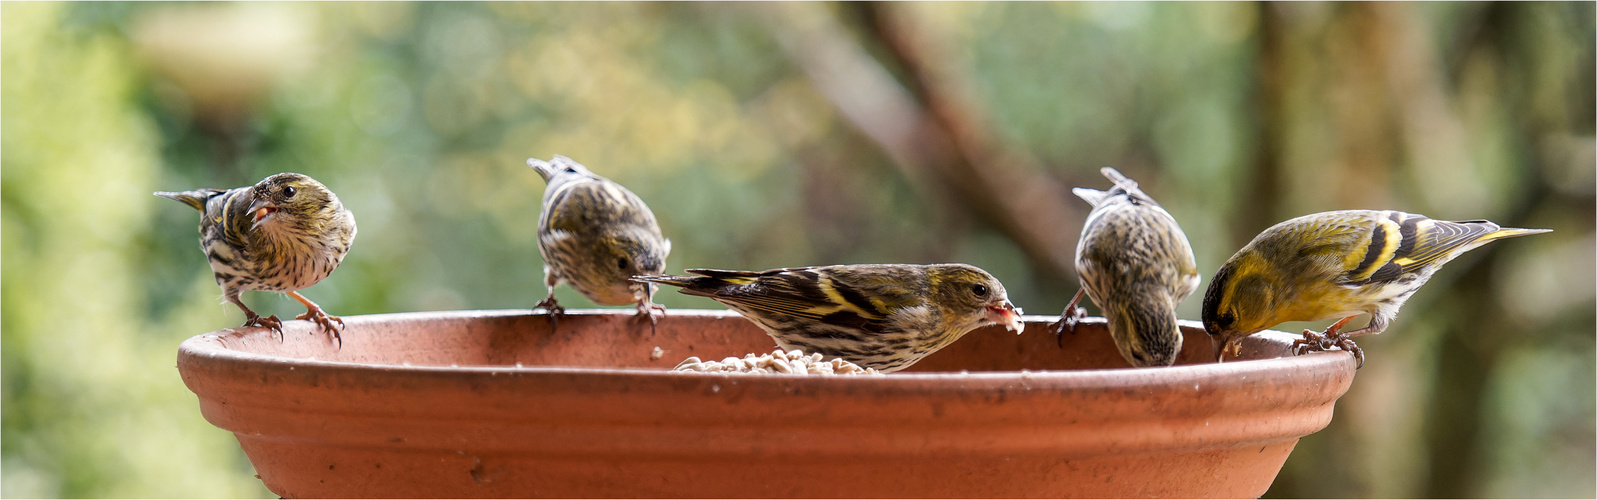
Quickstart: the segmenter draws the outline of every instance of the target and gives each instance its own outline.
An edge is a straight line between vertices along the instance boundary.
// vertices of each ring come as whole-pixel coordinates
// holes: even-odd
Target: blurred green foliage
[[[0,3],[0,250],[3,392],[0,497],[268,496],[229,434],[205,423],[173,367],[174,348],[186,337],[240,323],[239,311],[224,305],[198,247],[193,210],[150,195],[155,190],[242,186],[279,171],[306,172],[334,189],[360,220],[360,235],[340,271],[305,293],[335,314],[530,307],[544,294],[534,234],[543,182],[522,161],[562,153],[631,188],[651,204],[675,247],[668,267],[757,268],[831,263],[964,261],[988,269],[1034,314],[1055,314],[1075,290],[1074,278],[1041,272],[991,220],[940,228],[937,211],[959,205],[918,188],[782,51],[766,5],[617,3]],[[981,3],[807,5],[849,27],[856,42],[899,79],[913,72],[878,40],[882,16],[940,39],[938,60],[961,71],[941,81],[987,113],[973,118],[993,145],[1035,157],[1037,173],[1069,184],[1102,187],[1095,168],[1113,164],[1137,179],[1181,221],[1206,273],[1268,224],[1305,213],[1344,208],[1393,208],[1449,219],[1482,218],[1556,233],[1492,245],[1449,264],[1409,305],[1387,334],[1363,343],[1371,356],[1328,429],[1301,441],[1270,496],[1597,496],[1594,421],[1594,194],[1593,4],[1532,2],[1507,4]],[[263,313],[296,314],[298,305],[273,293],[243,297]],[[670,307],[721,307],[707,300],[665,292],[657,300]],[[564,287],[556,295],[572,308],[593,305]],[[1182,317],[1196,319],[1200,296],[1181,304]]]

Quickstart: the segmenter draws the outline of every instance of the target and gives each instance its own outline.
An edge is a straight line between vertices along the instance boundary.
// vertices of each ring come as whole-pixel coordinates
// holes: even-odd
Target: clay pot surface
[[[1023,336],[992,327],[977,330],[905,371],[883,376],[815,376],[672,372],[671,368],[690,355],[708,360],[774,350],[774,342],[753,324],[731,312],[672,309],[654,330],[627,311],[571,311],[553,330],[548,317],[523,310],[404,313],[347,317],[341,350],[306,321],[285,321],[283,341],[261,328],[227,329],[190,338],[179,349],[178,368],[208,421],[235,434],[266,487],[283,497],[1257,497],[1265,493],[1299,438],[1329,424],[1334,403],[1349,387],[1355,371],[1352,355],[1338,351],[1291,356],[1289,334],[1268,331],[1242,341],[1242,361],[1213,364],[1209,339],[1197,323],[1183,322],[1186,338],[1177,367],[1131,369],[1118,354],[1101,319],[1091,318],[1057,344],[1047,325],[1053,317],[1028,316]]]

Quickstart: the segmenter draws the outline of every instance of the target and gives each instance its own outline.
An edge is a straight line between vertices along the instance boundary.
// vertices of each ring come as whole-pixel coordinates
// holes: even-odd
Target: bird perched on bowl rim
[[[564,282],[595,303],[606,305],[636,304],[638,315],[650,319],[651,327],[665,308],[652,302],[655,285],[630,281],[633,275],[662,273],[672,244],[662,234],[655,216],[642,199],[621,185],[591,172],[588,168],[565,156],[556,155],[549,162],[529,157],[526,163],[548,182],[542,200],[537,232],[539,249],[545,263],[544,270],[549,295],[535,306],[546,310],[555,322],[564,311],[554,297],[554,288]]]
[[[201,244],[225,300],[238,306],[246,315],[245,327],[256,326],[269,328],[281,336],[281,321],[274,315],[262,318],[241,301],[240,294],[244,289],[284,293],[306,306],[307,312],[295,318],[313,321],[341,345],[342,319],[328,314],[319,306],[297,292],[327,278],[340,264],[349,249],[357,231],[354,216],[326,186],[306,175],[295,173],[280,173],[268,177],[254,185],[231,189],[203,189],[179,192],[157,192],[153,194],[185,203],[201,212]]]
[[[841,358],[864,367],[890,372],[905,368],[979,327],[997,323],[1020,334],[1023,328],[1020,311],[1008,299],[1003,285],[987,272],[966,264],[865,264],[773,269],[759,272],[703,269],[687,269],[698,276],[649,275],[633,277],[638,281],[680,286],[684,294],[707,297],[725,304],[765,330],[782,349]]]
[[[1085,223],[1077,246],[1075,263],[1081,286],[1053,328],[1059,337],[1085,316],[1085,309],[1076,307],[1084,293],[1103,310],[1111,335],[1124,359],[1134,367],[1173,365],[1184,341],[1177,322],[1176,306],[1195,291],[1201,279],[1190,244],[1175,219],[1133,181],[1112,167],[1102,167],[1101,173],[1116,184],[1108,191],[1077,187],[1072,192],[1094,206]]]
[[[1229,352],[1237,357],[1241,338],[1283,322],[1341,319],[1322,332],[1304,331],[1304,338],[1293,342],[1297,354],[1337,347],[1352,352],[1361,368],[1365,354],[1350,338],[1383,332],[1402,306],[1440,267],[1461,254],[1495,240],[1551,231],[1544,229],[1504,228],[1488,220],[1444,221],[1399,211],[1347,210],[1312,214],[1282,222],[1265,230],[1235,254],[1216,273],[1204,297],[1202,319],[1213,343],[1217,363]],[[1367,327],[1345,332],[1340,330],[1347,322],[1362,313],[1371,315]]]

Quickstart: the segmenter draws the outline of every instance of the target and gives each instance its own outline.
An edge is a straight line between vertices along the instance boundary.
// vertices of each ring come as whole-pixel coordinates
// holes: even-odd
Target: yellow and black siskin
[[[564,156],[557,155],[549,161],[528,158],[527,163],[547,181],[538,222],[539,249],[545,263],[545,281],[549,295],[535,306],[547,309],[553,320],[565,311],[554,298],[554,288],[563,282],[594,302],[605,305],[636,304],[640,316],[646,317],[653,323],[665,308],[651,302],[654,285],[629,281],[633,275],[662,273],[672,244],[663,236],[655,217],[643,200],[619,184],[591,172],[584,166]]]
[[[1123,358],[1134,367],[1174,365],[1184,340],[1177,323],[1176,306],[1196,290],[1200,280],[1191,246],[1175,219],[1154,200],[1139,189],[1137,183],[1109,166],[1100,171],[1116,185],[1107,191],[1075,187],[1074,193],[1095,206],[1083,227],[1076,254],[1076,269],[1082,285],[1054,327],[1057,336],[1074,326],[1086,312],[1076,306],[1084,293],[1103,310],[1112,337]]]
[[[784,349],[841,358],[864,367],[890,372],[905,368],[979,327],[998,323],[1018,333],[1022,331],[1021,311],[1009,302],[1006,291],[996,278],[976,267],[963,264],[912,265],[906,264],[868,264],[776,269],[758,272],[699,269],[686,270],[699,276],[636,276],[634,280],[682,287],[682,293],[712,298],[732,308],[764,329]]]
[[[267,327],[281,334],[281,321],[275,316],[261,317],[241,302],[240,293],[245,290],[283,292],[303,304],[308,310],[295,318],[314,321],[341,345],[342,319],[327,314],[316,304],[296,292],[313,285],[330,275],[339,265],[349,249],[357,231],[354,216],[328,188],[310,177],[295,173],[281,173],[270,176],[254,185],[226,190],[207,189],[179,192],[155,192],[160,196],[183,202],[201,212],[201,243],[225,300],[238,306],[246,315],[244,326]]]
[[[1294,345],[1298,354],[1337,347],[1354,353],[1360,367],[1364,361],[1364,353],[1350,338],[1384,331],[1403,303],[1443,265],[1463,253],[1495,240],[1551,231],[1544,229],[1505,228],[1486,220],[1449,222],[1397,211],[1351,210],[1318,213],[1295,218],[1268,228],[1230,258],[1215,274],[1203,300],[1203,323],[1213,342],[1217,362],[1229,351],[1236,357],[1240,338],[1287,321],[1316,321],[1341,318],[1323,332],[1306,331]],[[1340,328],[1359,314],[1369,314],[1371,319],[1367,327],[1343,333]]]

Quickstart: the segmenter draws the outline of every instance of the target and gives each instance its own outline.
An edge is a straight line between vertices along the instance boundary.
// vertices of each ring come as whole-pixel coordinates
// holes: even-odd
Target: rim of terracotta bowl
[[[1316,432],[1330,423],[1333,403],[1349,388],[1355,370],[1352,355],[1339,351],[1281,356],[1297,336],[1269,330],[1244,339],[1242,360],[1151,368],[902,372],[881,376],[825,376],[680,372],[670,370],[683,356],[661,360],[658,368],[530,365],[450,366],[333,360],[381,337],[382,326],[498,320],[546,319],[527,310],[476,310],[347,316],[342,349],[336,349],[305,321],[284,322],[285,342],[261,328],[228,329],[195,336],[182,343],[177,361],[185,383],[201,398],[205,417],[217,426],[241,434],[302,434],[309,431],[288,420],[241,416],[241,411],[384,415],[408,419],[478,419],[489,422],[592,422],[606,429],[573,429],[574,434],[594,434],[537,443],[548,454],[600,455],[614,450],[618,426],[629,453],[666,456],[735,454],[779,447],[790,453],[828,453],[831,443],[818,437],[843,435],[878,443],[912,443],[930,452],[964,452],[964,444],[978,438],[994,453],[1094,455],[1276,443]],[[529,437],[483,435],[465,428],[461,434],[409,446],[511,448],[529,444]],[[355,445],[395,432],[371,429],[369,419],[330,423],[315,433],[336,443]],[[718,431],[742,438],[709,444],[659,438],[661,428],[706,426],[706,416],[715,416]],[[605,395],[659,411],[632,413],[607,405],[553,404],[528,415],[524,403],[529,397],[568,403]],[[850,404],[821,409],[795,407],[785,412],[738,413],[736,405],[749,401],[777,405],[787,401],[846,401]],[[581,329],[585,321],[632,321],[632,310],[572,310],[559,324]],[[676,318],[748,322],[730,311],[672,309],[662,325]],[[273,345],[313,345],[298,357],[249,351]],[[1054,317],[1026,316],[1026,335],[1040,335]],[[980,335],[1014,335],[992,326],[970,334],[944,351]],[[287,401],[271,392],[282,385],[306,388]],[[929,435],[922,431],[929,410],[940,431]],[[1202,325],[1182,320],[1190,343]],[[1102,318],[1088,318],[1079,328],[1104,329]],[[762,430],[773,425],[784,428],[774,440]],[[750,323],[750,334],[770,339]],[[881,455],[894,455],[893,446],[882,446]],[[1104,404],[1079,405],[1083,397]]]

